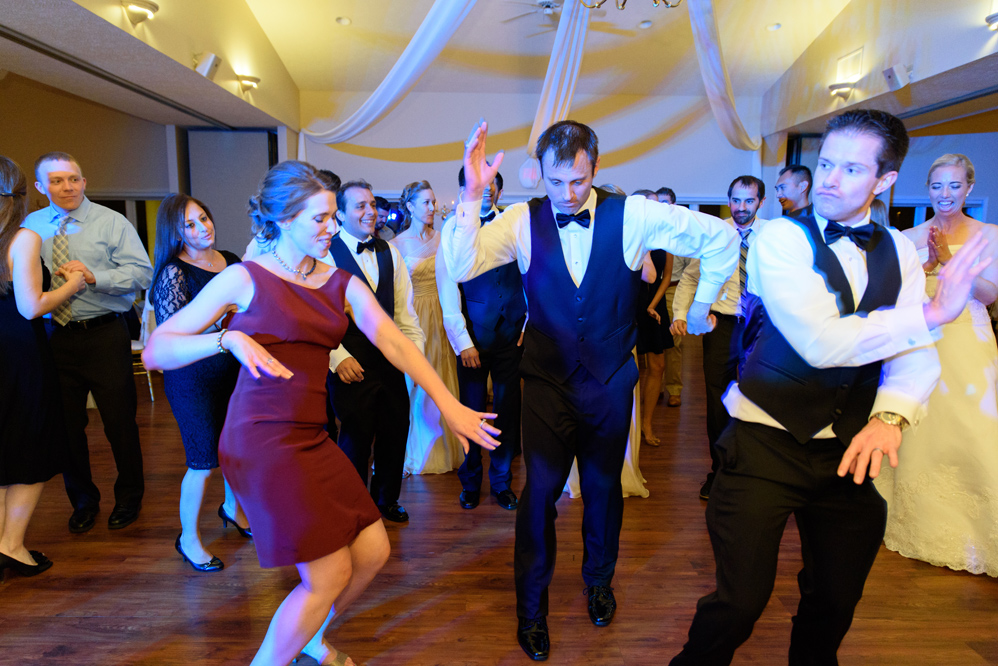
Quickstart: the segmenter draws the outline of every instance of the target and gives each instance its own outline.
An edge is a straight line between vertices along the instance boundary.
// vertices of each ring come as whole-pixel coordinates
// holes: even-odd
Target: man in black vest
[[[399,502],[409,422],[409,400],[404,374],[395,368],[351,321],[340,347],[331,352],[331,370],[327,380],[327,388],[333,409],[341,424],[337,443],[351,460],[363,480],[367,481],[373,442],[375,467],[370,482],[370,492],[385,519],[395,522],[408,522],[409,516]],[[330,253],[336,266],[366,281],[382,307],[404,334],[422,351],[425,340],[413,308],[411,281],[400,253],[385,241],[373,237],[377,213],[375,199],[370,185],[364,181],[352,181],[342,185],[337,192],[337,219],[342,229],[331,242]]]
[[[738,244],[732,228],[713,217],[639,196],[621,197],[591,187],[599,163],[597,138],[591,128],[573,121],[562,121],[545,130],[536,145],[547,197],[511,206],[483,228],[479,220],[482,193],[496,175],[502,154],[489,166],[485,159],[486,124],[482,122],[467,143],[464,161],[466,188],[453,223],[442,236],[443,255],[452,278],[461,282],[516,260],[531,308],[520,369],[524,379],[522,423],[526,484],[518,507],[514,561],[519,644],[533,660],[547,659],[549,651],[547,590],[554,569],[556,503],[563,491],[573,460],[577,459],[584,507],[583,534],[585,545],[582,570],[588,589],[590,619],[599,627],[611,622],[617,605],[610,585],[616,564],[623,507],[621,481],[634,389],[639,373],[631,354],[636,342],[636,306],[644,254],[653,249],[702,258],[700,286],[688,317],[688,331],[696,335],[710,330],[709,307],[737,263]]]
[[[457,369],[462,403],[478,411],[486,411],[488,377],[493,377],[493,412],[498,414],[495,424],[503,433],[500,446],[489,453],[490,492],[504,509],[517,509],[517,498],[510,486],[512,478],[511,463],[520,438],[521,396],[519,366],[522,355],[522,332],[527,310],[520,273],[514,261],[507,263],[460,285],[451,280],[438,249],[436,277],[444,325],[448,338],[458,357]],[[479,504],[483,470],[481,447],[470,447],[458,472],[463,488],[458,501],[464,509],[473,509]],[[483,226],[493,221],[500,212],[495,205],[502,193],[502,177],[499,173],[484,192],[479,216]],[[463,197],[466,183],[463,166],[458,175],[458,183]]]
[[[823,137],[815,180],[814,205],[794,217],[770,221],[749,249],[744,365],[724,400],[733,419],[716,444],[721,461],[707,507],[707,524],[715,556],[717,590],[700,599],[684,650],[671,663],[676,666],[728,664],[766,605],[774,584],[780,540],[789,514],[794,513],[802,543],[801,599],[792,625],[789,664],[837,664],[836,651],[847,631],[884,534],[887,506],[872,484],[885,458],[896,467],[902,429],[918,422],[940,373],[931,330],[960,314],[979,268],[969,269],[983,245],[977,238],[947,265],[942,287],[924,307],[924,275],[914,245],[895,230],[869,224],[870,201],[894,183],[909,143],[902,121],[882,111],[849,111],[830,120]]]

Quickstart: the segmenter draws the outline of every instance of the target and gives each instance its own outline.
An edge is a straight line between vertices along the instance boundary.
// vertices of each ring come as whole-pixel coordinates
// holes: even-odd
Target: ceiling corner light
[[[850,95],[854,87],[854,83],[844,82],[839,83],[834,83],[829,86],[829,91],[832,96],[837,96],[843,99],[847,99]]]
[[[148,19],[152,19],[159,10],[159,5],[149,0],[122,0],[121,4],[125,11],[126,15],[133,25],[137,25]]]
[[[998,31],[998,12],[989,15],[984,19],[988,27],[991,31]]]
[[[766,28],[768,31],[773,32],[777,31],[781,29],[782,25],[781,23],[771,23],[773,24],[769,24]]]
[[[257,88],[261,80],[259,77],[244,75],[236,75],[243,92]]]
[[[643,29],[648,29],[652,27],[653,23],[651,20],[643,20],[638,24],[638,28]]]
[[[352,20],[348,17],[343,16],[335,18],[335,22],[342,26],[348,26],[352,24]]]

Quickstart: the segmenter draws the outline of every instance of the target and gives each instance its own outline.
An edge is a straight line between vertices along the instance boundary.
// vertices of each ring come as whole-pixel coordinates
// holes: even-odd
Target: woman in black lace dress
[[[199,531],[199,516],[211,472],[219,466],[218,444],[229,400],[237,379],[240,364],[229,355],[217,355],[183,368],[164,372],[165,391],[180,430],[185,449],[188,469],[181,486],[180,511],[182,530],[176,541],[176,550],[197,571],[216,571],[223,568],[223,563],[204,548]],[[240,261],[234,253],[214,250],[214,229],[209,209],[203,203],[185,194],[176,194],[163,199],[157,217],[154,278],[150,299],[159,325],[191,301],[212,278],[227,266]],[[226,481],[224,501],[217,511],[224,524],[232,522],[243,536],[251,536],[246,519]]]
[[[23,541],[29,521],[41,495],[45,481],[62,471],[69,454],[66,444],[58,379],[41,316],[58,308],[86,286],[82,272],[56,271],[63,284],[48,292],[49,276],[41,261],[41,237],[33,231],[19,228],[27,212],[27,182],[19,167],[8,158],[0,156],[0,379],[0,540],[0,574],[8,568],[24,576],[33,576],[51,567],[53,563],[40,552],[26,549]]]

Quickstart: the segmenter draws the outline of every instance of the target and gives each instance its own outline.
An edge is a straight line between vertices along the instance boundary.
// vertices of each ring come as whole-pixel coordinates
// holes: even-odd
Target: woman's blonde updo
[[[409,183],[404,189],[400,198],[400,207],[403,213],[403,218],[402,229],[407,228],[411,225],[412,214],[407,205],[413,201],[420,192],[432,189],[431,185],[425,180]]]
[[[296,217],[305,207],[308,199],[318,193],[327,189],[326,184],[316,168],[307,163],[299,161],[285,161],[271,168],[262,179],[256,193],[249,199],[247,212],[251,219],[253,231],[260,245],[268,245],[280,236],[280,229],[278,223]]]
[[[960,154],[945,154],[934,161],[930,167],[928,174],[926,186],[930,185],[933,172],[940,167],[949,166],[956,166],[961,167],[965,170],[967,183],[971,185],[975,184],[975,171],[973,163],[966,155]]]

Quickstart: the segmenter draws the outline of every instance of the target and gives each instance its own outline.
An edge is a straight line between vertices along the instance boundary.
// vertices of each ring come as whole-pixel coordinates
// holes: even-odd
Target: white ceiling
[[[374,91],[397,60],[432,5],[432,0],[246,0],[300,90],[347,91]],[[704,95],[685,4],[673,9],[653,6],[651,0],[630,0],[625,10],[616,10],[615,0],[608,0],[601,11],[593,11],[577,91],[581,94],[647,94]],[[449,45],[418,83],[415,92],[467,92],[534,93],[541,91],[559,14],[549,17],[539,12],[510,20],[535,8],[533,0],[479,0]],[[735,95],[762,96],[850,0],[714,0],[721,40]],[[652,29],[640,30],[637,24],[646,19],[653,21]],[[351,26],[338,25],[334,19],[343,16],[351,19]],[[771,33],[766,26],[779,22],[783,28]]]

